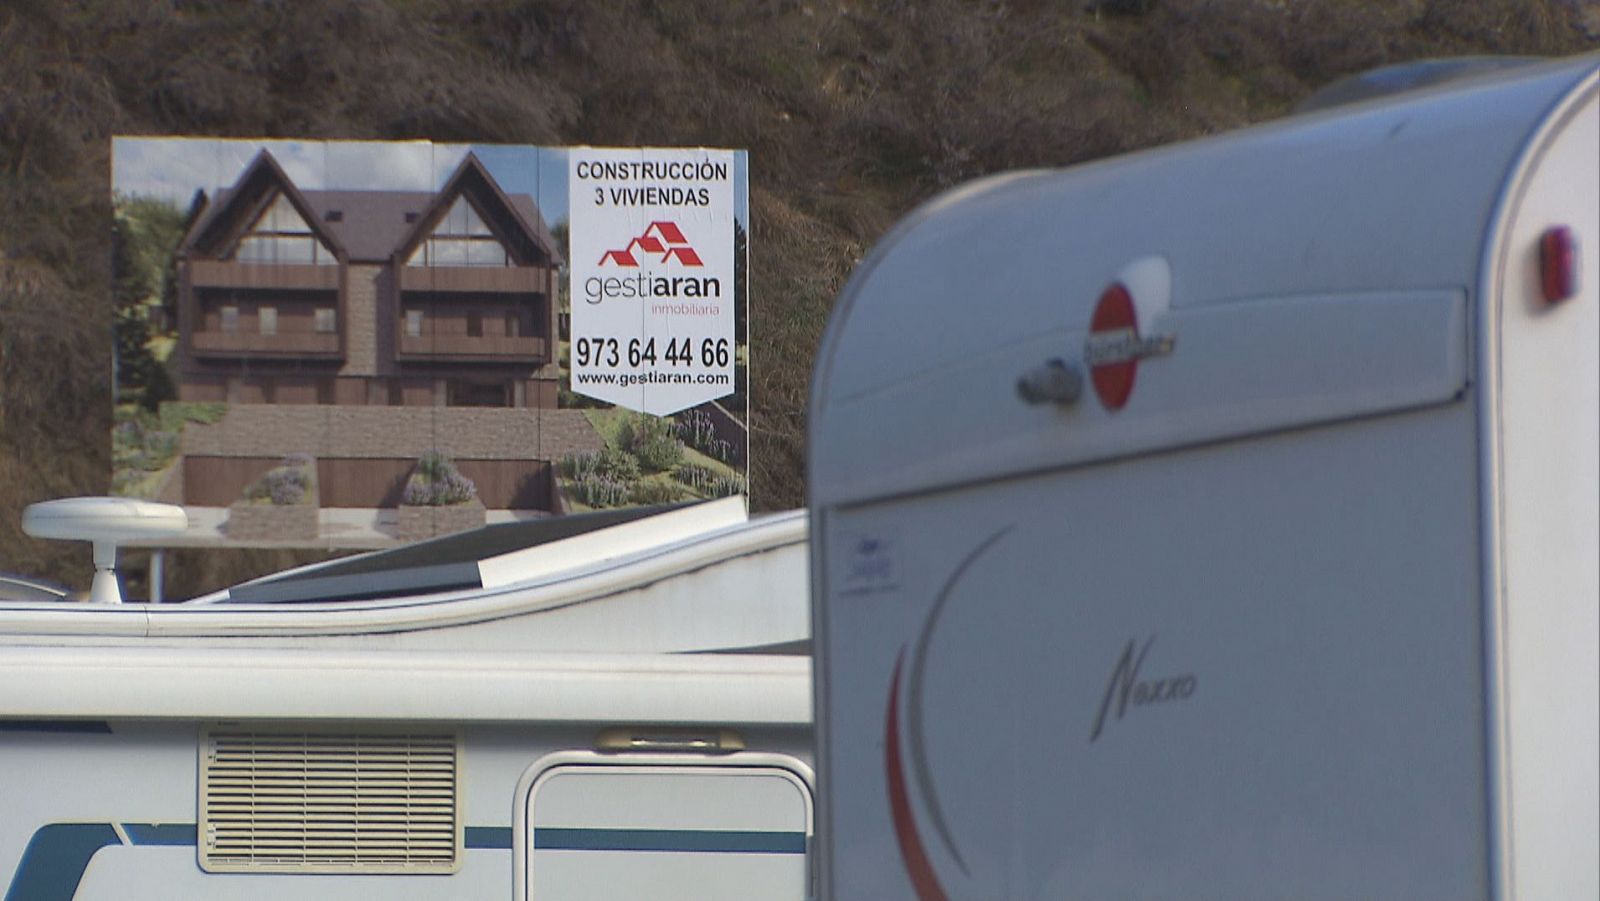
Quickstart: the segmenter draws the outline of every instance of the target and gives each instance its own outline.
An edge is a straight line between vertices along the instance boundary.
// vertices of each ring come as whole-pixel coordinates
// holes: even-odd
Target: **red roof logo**
[[[632,239],[626,247],[620,250],[609,250],[604,253],[598,263],[602,266],[609,262],[621,267],[636,268],[640,265],[638,253],[653,255],[658,262],[665,263],[674,260],[686,267],[702,267],[702,261],[675,222],[667,221],[658,221],[650,224],[641,235]]]

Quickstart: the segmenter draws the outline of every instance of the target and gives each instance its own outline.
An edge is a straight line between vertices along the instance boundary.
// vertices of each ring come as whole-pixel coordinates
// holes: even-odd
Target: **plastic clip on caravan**
[[[837,901],[959,898],[1564,899],[1600,897],[1597,763],[1600,501],[1600,57],[1526,65],[1314,113],[1231,135],[1060,171],[1003,175],[952,192],[911,215],[858,270],[838,303],[813,376],[809,446],[822,894]]]

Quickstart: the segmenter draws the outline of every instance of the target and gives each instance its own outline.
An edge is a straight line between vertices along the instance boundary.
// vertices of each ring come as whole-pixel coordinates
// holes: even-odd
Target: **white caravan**
[[[1087,166],[993,177],[943,195],[909,216],[861,266],[839,300],[813,374],[809,455],[822,896],[838,901],[916,899],[1568,899],[1600,897],[1597,695],[1600,344],[1600,57],[1523,66]]]
[[[801,899],[811,891],[812,800],[809,635],[804,514],[745,519],[742,498],[673,511],[532,547],[517,547],[521,526],[499,527],[285,573],[184,605],[0,602],[0,883],[6,900],[207,898],[586,899],[645,897]],[[31,510],[34,529],[55,532],[98,504],[73,502]],[[545,530],[574,532],[573,519],[552,521]]]

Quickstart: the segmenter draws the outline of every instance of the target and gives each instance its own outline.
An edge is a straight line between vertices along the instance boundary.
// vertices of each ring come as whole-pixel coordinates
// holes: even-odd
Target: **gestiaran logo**
[[[585,300],[590,304],[597,304],[607,299],[671,300],[689,298],[721,298],[721,283],[719,277],[662,275],[652,271],[642,271],[623,275],[587,278],[583,284]],[[671,221],[655,221],[623,248],[605,251],[596,265],[638,270],[645,263],[664,266],[671,265],[686,268],[702,268],[702,259],[678,225]]]
[[[676,223],[669,221],[657,221],[651,223],[639,236],[632,239],[626,247],[620,250],[608,250],[602,256],[598,265],[604,266],[608,263],[627,268],[636,268],[640,265],[634,251],[656,255],[663,264],[675,260],[685,267],[702,267],[701,259]]]

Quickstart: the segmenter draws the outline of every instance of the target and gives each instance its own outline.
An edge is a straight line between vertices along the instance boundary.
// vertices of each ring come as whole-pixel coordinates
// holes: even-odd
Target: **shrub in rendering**
[[[633,418],[623,425],[619,433],[619,444],[637,459],[641,468],[648,472],[659,472],[668,470],[682,461],[684,444],[678,438],[677,429],[671,419],[641,415]]]
[[[630,498],[630,483],[621,482],[604,476],[591,474],[577,479],[573,483],[572,490],[574,499],[592,508],[599,509],[626,505]]]
[[[270,470],[245,489],[245,498],[252,503],[280,506],[298,505],[306,502],[314,484],[311,458],[304,454],[292,454],[284,459],[281,465]]]
[[[679,485],[669,481],[648,480],[637,483],[630,492],[629,498],[632,503],[642,505],[670,504],[685,498],[685,493]]]
[[[678,415],[675,427],[678,436],[682,443],[699,451],[723,463],[731,463],[733,459],[733,446],[727,441],[717,436],[712,417],[701,409],[692,409]]]
[[[598,452],[568,455],[562,462],[563,473],[568,479],[579,480],[589,477],[598,477],[621,483],[631,483],[640,477],[640,463],[630,454],[607,446]]]
[[[316,537],[319,533],[319,501],[316,488],[314,460],[308,455],[296,453],[285,457],[282,462],[246,487],[243,499],[230,506],[226,527],[227,537],[239,541],[269,541],[302,540]]]
[[[468,503],[477,498],[476,485],[472,480],[462,475],[448,457],[436,451],[429,451],[420,458],[415,470],[408,480],[403,493],[402,504],[409,506],[454,506]]]

